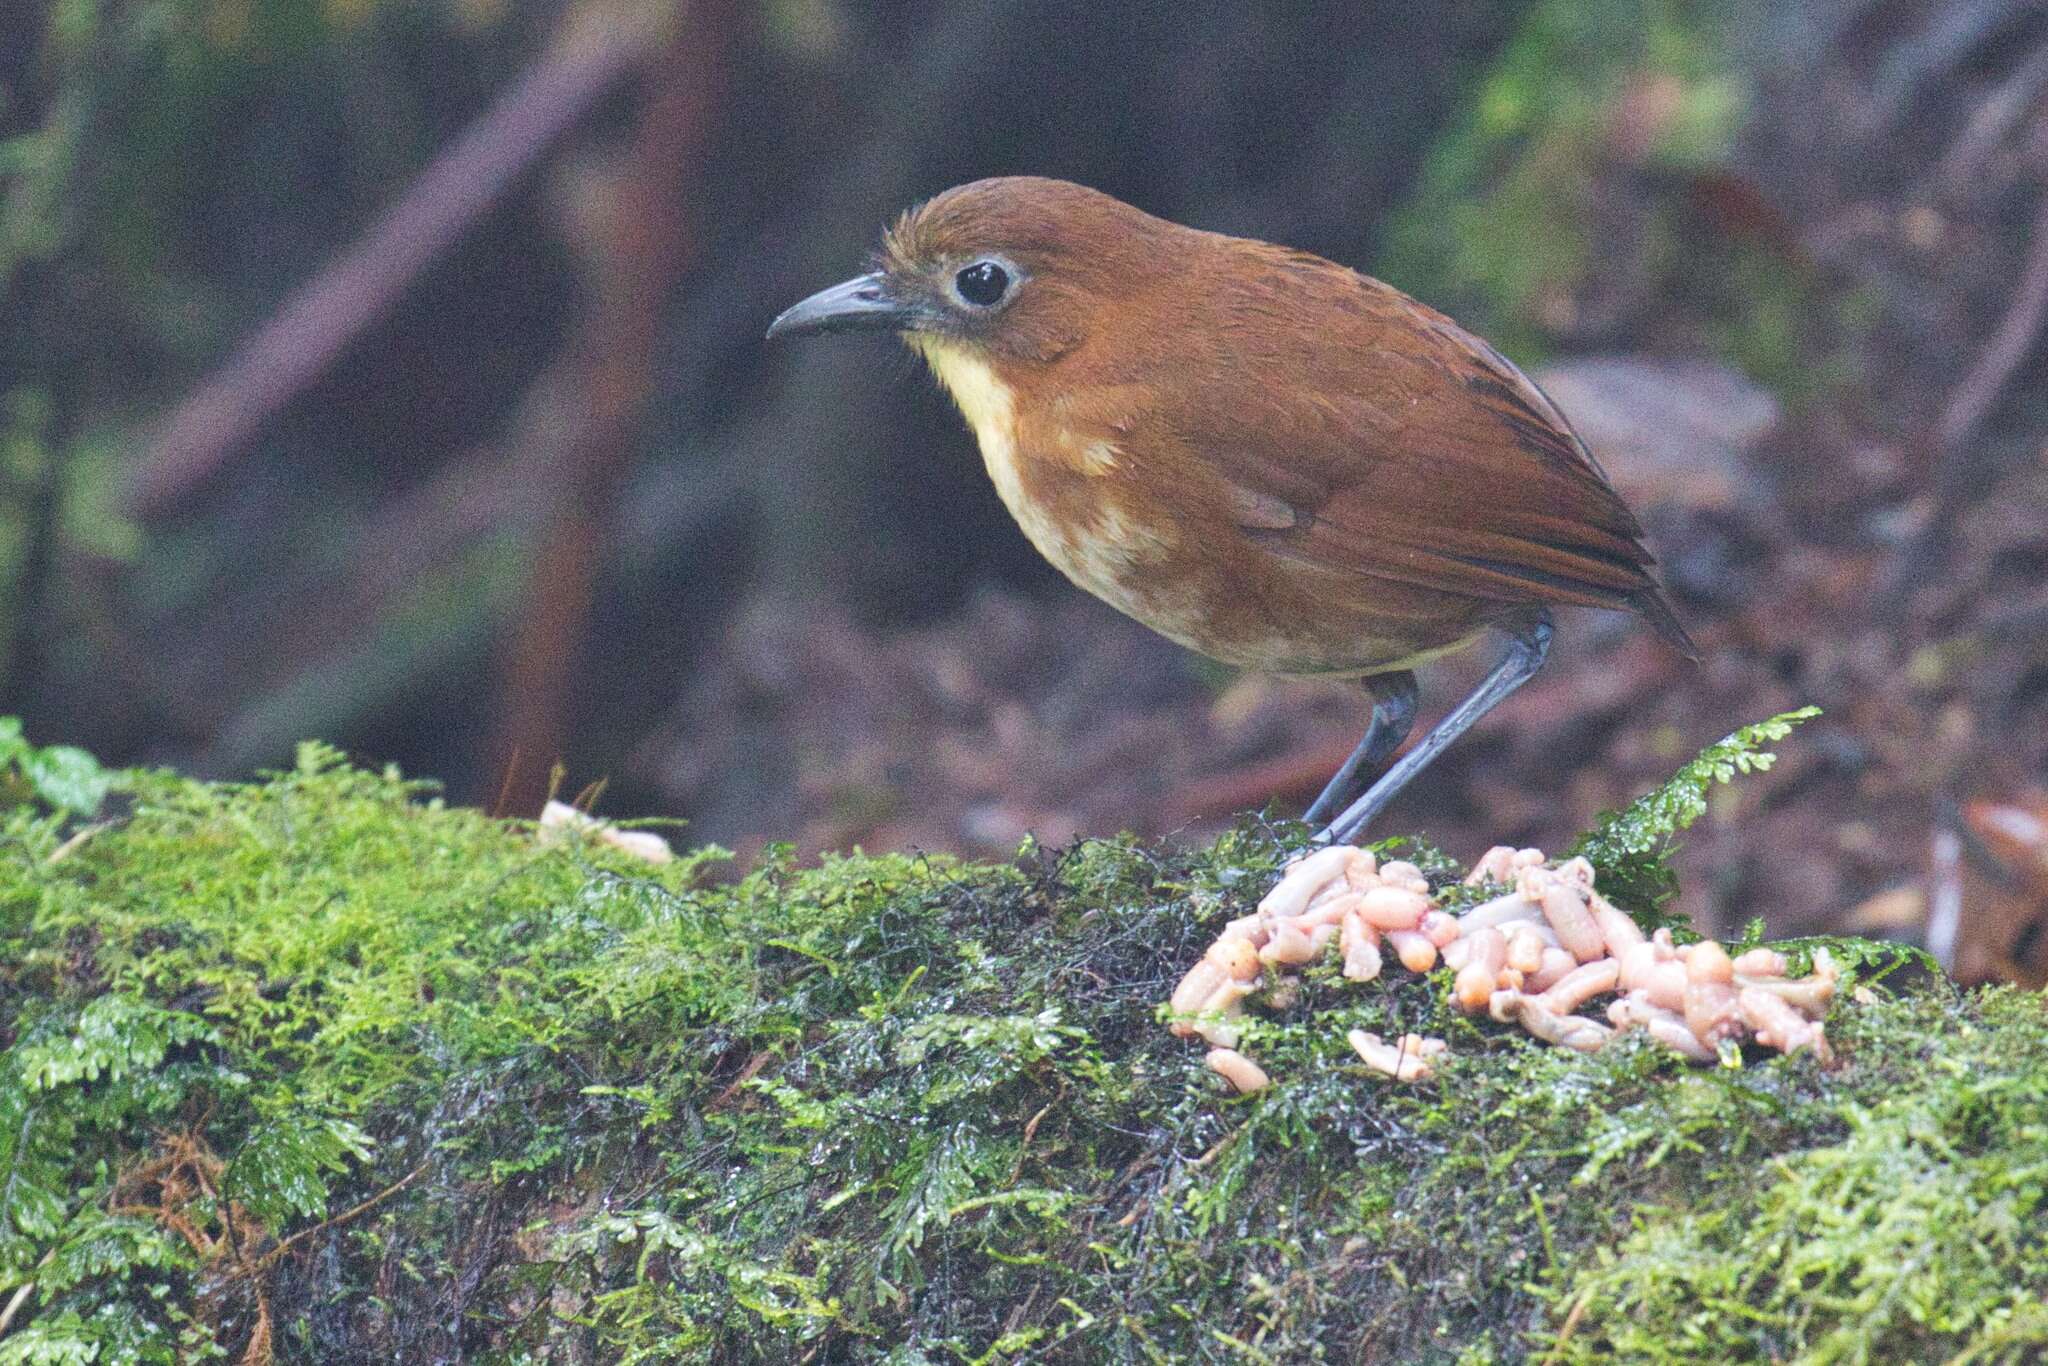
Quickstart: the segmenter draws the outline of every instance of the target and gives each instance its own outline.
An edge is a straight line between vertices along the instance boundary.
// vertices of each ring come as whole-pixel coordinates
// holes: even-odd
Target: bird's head
[[[1188,232],[1099,192],[1067,182],[1035,177],[1004,177],[964,184],[908,211],[886,232],[872,271],[819,292],[784,311],[770,326],[768,337],[855,330],[896,331],[923,353],[964,353],[1002,369],[1052,362],[1088,339],[1092,321],[1111,316],[1119,300],[1145,289],[1172,269],[1169,243]]]

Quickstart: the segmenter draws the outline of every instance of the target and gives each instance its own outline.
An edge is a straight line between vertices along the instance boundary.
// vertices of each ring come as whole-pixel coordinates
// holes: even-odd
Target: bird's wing
[[[1655,587],[1638,524],[1568,424],[1536,386],[1498,352],[1445,318],[1371,279],[1334,270],[1319,283],[1360,289],[1358,307],[1344,312],[1334,326],[1276,353],[1238,359],[1266,379],[1257,402],[1229,404],[1239,385],[1211,385],[1184,437],[1189,454],[1214,471],[1240,532],[1268,550],[1336,571],[1496,601],[1626,607],[1642,611],[1681,648],[1690,648]]]

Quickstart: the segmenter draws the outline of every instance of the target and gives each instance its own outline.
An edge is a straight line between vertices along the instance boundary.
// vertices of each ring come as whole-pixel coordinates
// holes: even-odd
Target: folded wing
[[[1189,452],[1215,473],[1241,533],[1275,553],[1365,579],[1420,586],[1502,603],[1571,604],[1637,610],[1685,654],[1694,650],[1648,570],[1654,559],[1641,543],[1642,529],[1564,418],[1532,382],[1488,344],[1385,285],[1308,257],[1300,267],[1318,294],[1344,289],[1353,303],[1337,332],[1292,340],[1286,353],[1237,358],[1269,378],[1262,404],[1232,411],[1197,397],[1199,446]]]

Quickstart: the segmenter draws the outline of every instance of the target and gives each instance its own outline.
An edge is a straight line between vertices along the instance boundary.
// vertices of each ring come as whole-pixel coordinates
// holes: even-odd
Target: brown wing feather
[[[1224,338],[1261,338],[1257,354],[1231,353],[1227,341],[1211,359],[1211,371],[1259,374],[1265,402],[1236,408],[1200,393],[1184,399],[1183,411],[1194,414],[1182,444],[1220,475],[1230,505],[1261,510],[1238,521],[1241,532],[1266,548],[1328,569],[1506,603],[1565,603],[1640,610],[1680,649],[1692,649],[1657,588],[1640,526],[1561,414],[1531,381],[1491,346],[1389,287],[1316,258],[1288,254],[1261,278],[1284,282],[1255,296],[1220,293]],[[1348,306],[1313,314],[1337,322],[1310,335],[1251,324],[1294,312],[1299,302],[1336,295]],[[1271,513],[1280,504],[1294,510],[1290,526]],[[1237,387],[1210,384],[1205,394],[1242,393]]]

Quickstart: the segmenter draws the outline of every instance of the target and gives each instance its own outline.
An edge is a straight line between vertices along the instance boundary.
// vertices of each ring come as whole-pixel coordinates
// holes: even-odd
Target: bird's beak
[[[884,275],[871,272],[820,291],[785,310],[772,323],[766,335],[770,338],[832,332],[900,330],[912,326],[915,320],[915,310],[891,296]]]

